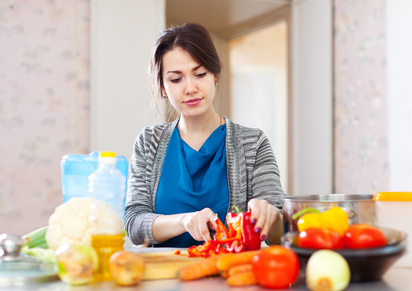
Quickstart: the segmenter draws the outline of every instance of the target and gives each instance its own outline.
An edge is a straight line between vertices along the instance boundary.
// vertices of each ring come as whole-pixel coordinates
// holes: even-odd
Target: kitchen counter
[[[3,290],[32,290],[43,291],[47,290],[68,291],[110,290],[122,291],[131,290],[138,290],[142,291],[146,290],[155,291],[170,291],[174,290],[187,291],[191,290],[198,291],[207,291],[211,290],[218,291],[227,290],[236,291],[240,290],[249,291],[270,290],[258,286],[236,287],[229,287],[222,278],[218,277],[207,278],[188,282],[180,282],[176,279],[168,280],[142,281],[139,285],[131,287],[121,287],[117,286],[112,282],[96,283],[88,285],[73,287],[58,280],[51,282],[39,284],[33,284],[26,286],[21,286],[0,288]],[[378,291],[393,291],[397,290],[401,291],[412,290],[412,268],[392,267],[385,274],[382,280],[378,281],[361,283],[353,283],[345,290],[352,291],[360,290],[364,291],[371,290]],[[296,283],[289,290],[307,290],[304,280],[303,274]]]
[[[62,282],[57,278],[53,281],[22,286],[18,286],[6,287],[0,286],[0,290],[11,290],[16,291],[20,290],[49,291],[47,290],[68,291],[112,290],[117,291],[137,290],[140,291],[171,291],[175,290],[182,291],[223,291],[227,290],[234,291],[252,291],[271,290],[259,286],[229,287],[224,280],[220,276],[216,276],[187,282],[181,282],[177,279],[172,279],[145,281],[141,281],[137,286],[127,287],[121,287],[112,282],[94,283],[81,286],[71,286]],[[376,281],[360,283],[351,283],[346,290],[351,291],[361,290],[366,291],[370,290],[377,291],[405,291],[412,290],[412,267],[401,267],[396,264],[388,270],[380,281]],[[143,253],[160,252],[168,252],[176,250],[175,248],[138,248],[125,245],[125,249]],[[283,290],[308,290],[306,287],[304,274],[302,271],[299,278],[292,288]]]

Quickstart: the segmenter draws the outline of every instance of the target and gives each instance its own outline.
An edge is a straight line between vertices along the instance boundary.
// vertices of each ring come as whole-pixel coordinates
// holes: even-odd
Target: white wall
[[[154,0],[150,1],[140,0],[91,0],[91,7],[91,103],[91,150],[99,150],[116,151],[118,155],[125,155],[129,161],[132,151],[134,140],[143,127],[160,122],[156,110],[150,110],[152,98],[148,78],[148,66],[152,45],[165,25],[165,0]]]
[[[386,0],[387,10],[387,84],[388,120],[389,169],[390,176],[389,183],[389,191],[412,191],[412,100],[412,88],[411,84],[412,72],[412,37],[410,37],[410,30],[412,23],[410,16],[412,9],[412,2],[409,0]]]
[[[333,174],[332,169],[332,1],[316,0],[307,0],[305,1],[292,1],[292,116],[293,139],[292,144],[292,172],[290,177],[293,181],[290,194],[297,195],[331,193],[332,189],[332,180]]]

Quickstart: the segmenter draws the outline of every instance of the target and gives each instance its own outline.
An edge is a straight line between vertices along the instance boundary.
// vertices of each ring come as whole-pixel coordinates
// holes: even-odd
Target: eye
[[[169,80],[173,83],[177,83],[181,81],[181,78],[174,78]]]
[[[203,73],[199,73],[195,75],[197,78],[202,78],[208,73],[204,72]]]

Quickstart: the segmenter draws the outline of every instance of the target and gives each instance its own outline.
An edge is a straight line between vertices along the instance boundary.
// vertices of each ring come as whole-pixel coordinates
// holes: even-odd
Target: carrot
[[[242,272],[235,274],[227,279],[228,284],[231,286],[240,286],[253,285],[257,284],[257,282],[254,274],[253,271],[245,271],[247,272]]]
[[[246,252],[234,253],[226,254],[218,256],[217,266],[220,271],[224,271],[229,269],[234,266],[247,263],[251,263],[254,256],[260,252],[261,251],[244,251]]]
[[[228,271],[228,276],[230,277],[240,273],[247,272],[251,272],[252,270],[252,264],[250,263],[245,263],[247,264],[242,264],[231,267]]]
[[[219,256],[213,256],[203,260],[197,261],[191,264],[187,265],[183,267],[178,270],[178,276],[181,281],[186,281],[198,279],[205,277],[219,274],[219,270],[216,263]]]
[[[220,274],[223,279],[227,279],[229,276],[229,270],[224,270],[226,271],[222,271]]]

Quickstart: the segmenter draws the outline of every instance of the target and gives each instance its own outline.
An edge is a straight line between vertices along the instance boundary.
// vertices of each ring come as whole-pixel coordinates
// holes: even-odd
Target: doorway
[[[288,35],[286,18],[278,22],[229,40],[230,91],[231,92],[230,115],[233,120],[249,127],[254,127],[262,129],[268,138],[274,150],[281,176],[281,182],[285,192],[288,191],[288,77]]]

